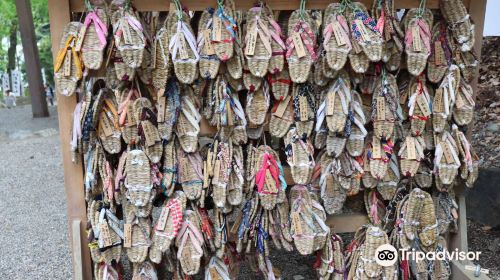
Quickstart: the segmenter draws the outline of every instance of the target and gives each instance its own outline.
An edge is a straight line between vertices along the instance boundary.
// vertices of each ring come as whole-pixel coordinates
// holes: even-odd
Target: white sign
[[[19,70],[14,70],[11,72],[12,82],[12,92],[14,96],[21,96],[21,74]]]
[[[2,76],[2,88],[4,92],[5,92],[5,91],[10,89],[10,84],[9,77],[8,73],[3,73]]]

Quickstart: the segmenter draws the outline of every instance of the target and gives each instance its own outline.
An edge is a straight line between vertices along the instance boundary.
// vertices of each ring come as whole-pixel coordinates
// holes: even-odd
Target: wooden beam
[[[169,1],[161,0],[151,0],[147,1],[134,1],[133,4],[139,11],[168,11],[169,7]],[[216,7],[217,0],[181,0],[181,4],[188,9],[192,11],[200,11],[210,7]],[[272,10],[295,10],[299,8],[300,0],[268,0],[266,2]],[[306,9],[324,9],[331,3],[340,1],[324,0],[310,0],[306,2]],[[395,0],[395,9],[406,9],[418,7],[420,2],[419,0]],[[81,12],[85,10],[83,1],[79,0],[70,0],[71,11],[76,12]],[[246,1],[236,0],[235,3],[237,9],[248,9],[254,6],[257,1]],[[439,0],[427,0],[427,8],[436,9],[439,7]],[[369,8],[370,8],[374,0],[359,0]],[[470,0],[463,0],[467,7]]]
[[[37,118],[42,117],[48,117],[49,113],[47,105],[46,98],[41,71],[41,67],[34,27],[30,1],[28,0],[15,0],[21,37],[23,47],[24,59],[26,65],[26,69],[31,99],[32,111],[33,117]]]
[[[81,162],[73,163],[70,148],[70,134],[72,127],[73,112],[77,101],[76,94],[70,97],[59,95],[58,102],[58,112],[60,139],[63,163],[66,198],[68,220],[72,221],[76,219],[85,222],[87,221],[86,214],[86,208],[83,185],[83,170]],[[56,58],[60,42],[65,25],[71,21],[69,1],[65,0],[48,0],[48,6],[50,21],[50,26],[53,58]],[[92,279],[92,268],[90,255],[86,237],[85,226],[80,227],[80,236],[83,273],[83,279]],[[69,231],[72,239],[72,226],[69,221]],[[56,87],[56,94],[60,90]],[[74,259],[73,263],[80,261]]]
[[[74,271],[73,278],[75,280],[83,280],[83,276],[82,255],[81,236],[80,232],[81,228],[81,220],[77,219],[76,219],[72,221],[72,245],[73,253],[72,251],[73,261],[73,273]]]

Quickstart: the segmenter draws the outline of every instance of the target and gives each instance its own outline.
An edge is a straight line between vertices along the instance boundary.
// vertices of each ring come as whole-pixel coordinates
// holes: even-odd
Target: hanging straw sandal
[[[394,131],[394,126],[396,119],[401,115],[397,113],[399,94],[396,79],[392,74],[387,73],[382,75],[375,87],[371,107],[372,107],[371,118],[374,124],[374,132],[377,137],[384,139],[391,139]]]
[[[346,19],[342,13],[343,8],[342,4],[336,3],[332,3],[326,8],[324,18],[323,27],[323,46],[326,53],[325,57],[329,67],[334,70],[337,71],[343,68],[346,63],[348,55],[352,49],[351,40],[349,34],[351,33]]]
[[[178,171],[178,178],[183,190],[189,200],[197,200],[202,196],[203,178],[204,178],[202,169],[203,167],[203,163],[200,153],[196,152],[188,154],[183,149],[179,147],[177,150]]]
[[[287,156],[287,161],[291,169],[292,177],[295,183],[300,184],[306,184],[310,181],[315,164],[313,155],[314,149],[307,136],[304,135],[302,136],[299,135],[296,128],[292,127],[288,133],[285,139],[285,153]]]
[[[200,268],[201,259],[203,255],[204,239],[199,226],[200,222],[196,213],[192,210],[186,210],[184,220],[176,238],[175,243],[177,250],[177,258],[184,274],[189,275],[197,274]]]
[[[362,100],[358,92],[353,91],[350,106],[345,132],[347,137],[346,149],[349,154],[354,157],[357,157],[362,155],[365,144],[365,139],[368,133],[365,127],[366,121],[365,115],[362,108]]]
[[[441,184],[448,185],[452,184],[456,177],[459,168],[461,164],[458,155],[458,147],[456,142],[448,131],[444,131],[442,135],[436,137],[437,141],[435,152],[434,163],[434,173],[438,175],[439,180]]]
[[[245,182],[244,175],[244,168],[243,161],[244,159],[242,147],[240,146],[233,145],[232,152],[231,171],[227,188],[227,195],[226,200],[230,205],[237,206],[241,204],[243,200],[243,186]]]
[[[264,85],[257,90],[253,92],[248,93],[247,96],[245,109],[246,115],[249,125],[258,126],[264,124],[270,104],[270,99],[268,83],[264,82]]]
[[[295,84],[293,90],[292,99],[294,107],[295,123],[297,130],[298,135],[304,135],[310,136],[314,128],[315,110],[316,112],[315,103],[315,99],[314,95],[313,86],[307,82],[303,84]]]
[[[291,79],[294,83],[304,83],[308,78],[312,64],[318,59],[316,51],[315,53],[316,41],[317,39],[315,33],[316,26],[314,20],[313,20],[309,11],[305,11],[303,6],[301,9],[294,11],[290,17],[288,23],[288,37],[285,43],[287,47],[286,56],[289,68],[289,72]]]
[[[475,42],[475,27],[472,23],[470,17],[464,4],[457,0],[446,0],[439,3],[441,12],[443,16],[446,20],[453,36],[460,46],[460,49],[463,53],[472,50]]]
[[[129,261],[135,264],[141,263],[145,261],[148,255],[148,250],[151,244],[150,236],[151,230],[151,223],[148,218],[141,218],[137,217],[133,211],[125,213],[126,224],[129,224],[131,227],[131,236],[130,247],[126,248],[126,251]]]
[[[156,107],[157,107],[157,116],[158,130],[162,139],[169,141],[173,140],[173,133],[179,117],[181,111],[182,111],[181,107],[180,86],[175,78],[169,78],[164,89],[158,91],[158,95]]]
[[[400,27],[400,23],[396,13],[393,0],[385,0],[383,1],[374,1],[372,7],[372,15],[377,21],[377,28],[382,35],[384,42],[382,59],[389,71],[394,71],[400,68],[403,49],[403,44],[402,40],[404,36],[403,32]]]
[[[279,160],[278,154],[268,146],[262,146],[258,147],[256,158],[256,167],[257,172],[255,176],[255,182],[259,196],[259,201],[264,210],[272,210],[276,205],[279,195],[283,198],[287,187],[282,166]]]
[[[432,30],[431,46],[430,55],[428,59],[427,68],[427,77],[429,81],[436,84],[441,82],[451,64],[452,55],[450,47],[450,39],[447,32],[447,27],[445,21],[438,21],[434,26]]]
[[[473,90],[471,86],[462,80],[460,83],[459,89],[456,94],[455,101],[453,108],[453,118],[458,126],[465,126],[471,123],[474,114],[475,102],[473,98]]]
[[[155,164],[159,162],[163,153],[163,147],[161,138],[157,128],[156,116],[150,107],[140,107],[138,110],[138,118],[139,122],[138,129],[138,134],[140,137],[141,144],[144,148],[144,150],[150,161]]]
[[[197,49],[200,56],[199,65],[199,69],[201,78],[208,79],[215,79],[219,71],[220,61],[216,55],[214,47],[211,40],[212,36],[213,28],[213,19],[214,9],[210,8],[203,11],[199,20],[198,26]]]
[[[391,157],[388,170],[386,174],[377,184],[377,190],[384,200],[389,201],[393,199],[396,193],[398,188],[398,184],[401,178],[399,170],[398,161],[396,157]]]
[[[271,47],[272,53],[269,62],[268,70],[269,74],[279,74],[284,71],[285,67],[285,62],[286,46],[284,40],[284,35],[280,26],[273,17],[273,13],[268,6],[264,6],[269,10],[268,12],[269,28],[269,32],[271,36]]]
[[[213,255],[205,269],[205,280],[228,280],[232,279],[229,272],[229,269],[225,262],[221,259]]]
[[[467,52],[463,52],[458,50],[455,50],[454,60],[455,62],[460,68],[462,74],[462,78],[469,83],[472,83],[476,75],[479,63],[477,58],[474,52],[472,51]]]
[[[150,200],[153,186],[151,179],[149,160],[146,155],[142,150],[131,150],[127,153],[127,157],[125,165],[125,186],[127,190],[126,196],[132,205],[139,207],[146,206]]]
[[[163,255],[170,247],[171,243],[177,235],[181,227],[183,219],[183,214],[186,207],[186,202],[187,200],[185,194],[181,191],[176,191],[173,196],[164,203],[161,213],[153,229],[152,244],[149,253],[150,260],[155,263],[160,263]]]
[[[419,75],[424,71],[427,64],[427,60],[431,53],[431,32],[432,24],[423,16],[424,10],[419,9],[413,17],[406,15],[409,19],[407,26],[406,24],[405,41],[405,51],[407,55],[407,65],[409,73],[415,76]]]
[[[463,131],[462,133],[454,123],[452,126],[452,133],[456,143],[460,156],[462,163],[460,170],[460,174],[462,179],[464,179],[467,187],[473,187],[474,183],[478,176],[478,171],[479,161],[477,156],[474,152],[472,147]]]
[[[227,188],[231,171],[232,165],[232,144],[230,143],[221,141],[215,148],[213,158],[214,156],[213,171],[213,177],[211,182],[212,186],[212,195],[215,206],[222,208],[226,205],[227,192]]]
[[[141,65],[143,60],[146,43],[146,36],[145,38],[143,27],[136,14],[128,6],[120,9],[114,13],[112,17],[114,37],[114,42],[119,54],[126,66],[133,69],[138,69]]]
[[[440,85],[436,90],[434,94],[434,98],[432,103],[432,107],[433,113],[432,120],[433,128],[434,132],[441,133],[444,131],[448,123],[448,121],[451,117],[451,113],[453,108],[452,106],[455,102],[460,83],[461,78],[460,73],[458,66],[452,64],[449,68],[447,75],[443,79]]]
[[[292,83],[290,79],[289,73],[287,68],[285,68],[281,71],[273,74],[268,74],[268,82],[271,87],[271,91],[273,95],[274,99],[278,100],[279,101],[283,101],[289,94]]]
[[[169,14],[167,19],[169,32],[170,36],[169,45],[168,45],[174,67],[175,74],[179,82],[186,84],[192,84],[198,75],[198,69],[197,64],[200,58],[197,47],[197,42],[189,22],[189,15],[182,10],[179,4],[178,4],[176,13]]]
[[[101,102],[101,110],[99,114],[98,135],[100,139],[104,149],[111,154],[118,154],[121,150],[121,130],[119,126],[119,117],[117,109],[117,106],[114,95],[112,91],[107,89],[102,89],[98,98],[99,102]]]
[[[290,232],[293,238],[294,244],[298,252],[302,255],[310,255],[314,250],[315,227],[311,224],[312,220],[311,201],[306,185],[295,185],[291,190],[290,195],[290,199],[292,202],[290,209]]]
[[[176,134],[180,144],[182,148],[186,153],[190,153],[195,152],[198,148],[198,135],[200,131],[200,126],[201,116],[199,113],[194,96],[195,95],[187,93],[181,97],[181,108],[176,124]]]
[[[320,121],[326,114],[326,123],[330,133],[338,134],[345,133],[344,131],[349,113],[349,107],[351,100],[351,96],[350,81],[346,72],[341,72],[336,80],[331,85],[325,99],[318,109],[317,115]]]
[[[376,21],[371,17],[370,17],[366,8],[361,2],[354,2],[350,8],[352,9],[349,17],[351,22],[351,33],[353,40],[362,50],[370,62],[377,62],[382,59],[383,43],[383,39]]]
[[[360,279],[375,279],[373,278],[381,279],[393,279],[394,275],[397,270],[395,265],[384,267],[380,266],[375,260],[378,247],[384,244],[388,244],[389,240],[387,234],[380,228],[376,226],[369,226],[366,231],[366,235],[364,243],[360,248],[361,254],[359,258],[357,269],[363,274]]]
[[[56,87],[61,94],[66,96],[70,96],[76,91],[77,83],[83,78],[83,67],[80,55],[80,53],[76,51],[75,42],[77,39],[78,33],[83,25],[78,22],[70,22],[65,27],[63,31],[63,35],[60,42],[59,49],[54,67],[54,78]]]
[[[222,0],[217,2],[217,7],[213,15],[212,24],[212,41],[217,57],[223,62],[230,60],[234,54],[235,45],[238,35],[238,26],[235,17],[235,3],[231,0]]]
[[[167,20],[164,25],[156,34],[154,38],[152,53],[152,83],[156,90],[160,91],[161,89],[165,89],[166,83],[167,85],[167,80],[170,75],[170,71],[171,65],[170,55],[168,45],[169,37],[167,25]]]
[[[323,202],[324,208],[326,212],[330,215],[340,213],[347,197],[347,193],[346,189],[342,187],[339,181],[337,180],[339,171],[340,166],[337,160],[333,159],[331,162],[324,167],[321,168],[321,175],[319,183],[321,188],[320,195]]]
[[[427,86],[424,80],[420,77],[416,77],[415,82],[411,83],[409,92],[410,94],[408,101],[408,109],[409,107],[408,115],[410,120],[411,128],[411,134],[414,136],[418,136],[422,135],[425,129],[427,121],[428,121],[432,113],[432,103]]]
[[[294,115],[293,102],[291,102],[292,98],[291,96],[287,96],[284,100],[280,100],[274,104],[271,110],[272,113],[269,124],[269,133],[274,137],[281,138],[285,136],[294,121]]]
[[[410,177],[414,177],[418,170],[421,162],[425,157],[424,153],[425,145],[424,140],[420,137],[415,137],[408,135],[401,146],[397,156],[400,158],[400,162],[401,172],[403,176]]]
[[[147,261],[144,262],[139,264],[133,264],[133,271],[132,280],[158,280],[158,276],[155,267],[151,262]]]
[[[93,7],[89,4],[87,8],[89,11],[86,16],[81,30],[78,35],[79,37],[76,43],[76,51],[81,51],[82,59],[85,68],[96,70],[100,68],[102,64],[104,51],[107,45],[108,25],[108,17],[105,9],[98,7]],[[82,40],[82,42],[78,41]]]
[[[391,140],[381,140],[376,137],[372,137],[371,149],[368,154],[369,162],[369,166],[371,175],[378,180],[384,178],[386,174],[388,169],[388,165],[393,152],[393,148],[394,146]]]
[[[262,78],[266,75],[271,57],[272,57],[271,36],[269,28],[269,16],[266,9],[265,11],[262,7],[252,7],[247,13],[245,36],[245,48],[244,52],[248,69],[249,69],[250,73],[256,77]]]

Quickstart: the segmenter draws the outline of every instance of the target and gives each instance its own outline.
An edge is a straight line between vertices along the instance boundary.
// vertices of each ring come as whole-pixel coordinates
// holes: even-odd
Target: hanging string
[[[420,18],[422,18],[424,14],[426,5],[426,0],[421,0],[419,6],[417,13],[417,17]]]
[[[91,5],[90,0],[85,0],[84,2],[87,9],[89,11],[93,10],[92,3]]]
[[[131,1],[132,0],[126,0],[125,2],[125,6],[124,6],[126,11],[128,11],[130,7]]]
[[[302,0],[300,1],[299,12],[300,18],[303,20],[305,20],[305,8],[306,0]]]
[[[183,12],[182,7],[179,0],[173,0],[173,2],[176,8],[176,11],[178,19],[181,20],[183,16]]]

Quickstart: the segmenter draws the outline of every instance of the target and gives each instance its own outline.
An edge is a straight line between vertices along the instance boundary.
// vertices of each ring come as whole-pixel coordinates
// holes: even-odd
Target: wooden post
[[[77,94],[70,97],[59,95],[58,102],[58,112],[60,139],[64,171],[64,175],[68,221],[68,230],[70,234],[69,243],[71,246],[73,241],[72,232],[73,226],[71,221],[76,220],[81,220],[80,230],[81,254],[73,252],[72,256],[81,256],[81,260],[77,260],[73,259],[73,264],[80,262],[83,269],[83,279],[92,279],[92,268],[90,255],[85,230],[87,218],[86,217],[86,208],[83,183],[83,170],[81,161],[73,164],[70,146],[70,142],[73,116],[73,112],[77,101]],[[50,25],[53,57],[55,60],[57,54],[64,27],[71,21],[71,13],[69,1],[65,0],[48,0],[48,6],[50,21]],[[55,93],[60,94],[57,87]],[[72,246],[72,250],[80,250]],[[79,271],[74,271],[75,277]]]
[[[27,75],[31,98],[33,117],[37,118],[42,117],[48,117],[49,115],[41,72],[41,68],[35,34],[32,14],[30,0],[16,0],[16,6],[22,42]]]

